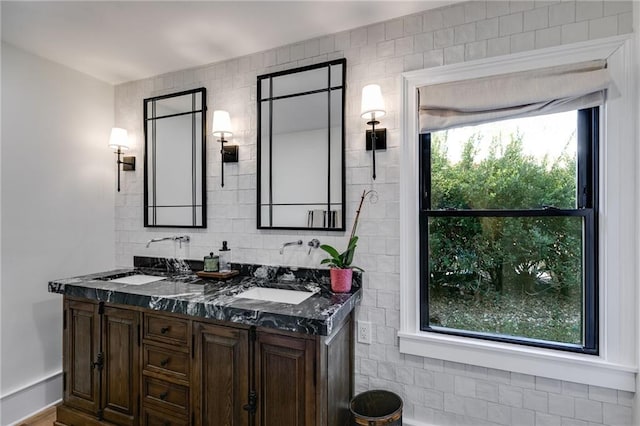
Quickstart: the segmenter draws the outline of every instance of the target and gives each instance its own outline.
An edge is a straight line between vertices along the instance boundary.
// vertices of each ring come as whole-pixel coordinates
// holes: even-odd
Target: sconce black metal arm
[[[118,193],[120,190],[120,165],[123,164],[122,171],[135,171],[135,156],[125,156],[120,159],[123,153],[119,146],[116,152],[117,158],[118,175],[117,186]]]
[[[371,84],[364,87],[362,92],[361,117],[367,119],[367,124],[372,126],[371,130],[366,132],[366,150],[372,150],[373,174],[372,176],[375,181],[376,178],[376,160],[375,155],[376,149],[386,149],[386,129],[376,129],[375,126],[380,122],[376,120],[386,114],[384,103],[379,85]]]
[[[220,149],[221,157],[221,187],[224,187],[224,163],[229,163],[238,162],[238,145],[224,145],[230,141],[224,140],[224,136],[221,136],[221,139],[217,140],[221,143],[221,151]]]
[[[234,162],[238,162],[238,145],[224,145],[229,141],[225,140],[225,136],[231,137],[232,135],[230,116],[227,111],[219,110],[215,110],[213,116],[213,135],[219,137],[218,141],[221,143],[221,147],[220,151],[221,155],[221,187],[224,187],[224,163]]]
[[[375,154],[376,150],[386,150],[386,128],[376,129],[376,125],[380,123],[380,122],[376,120],[372,120],[367,122],[367,124],[372,126],[372,129],[366,131],[366,151],[372,150],[372,162],[373,172],[372,176],[375,181],[376,177],[376,159]]]
[[[135,156],[125,156],[121,161],[121,157],[124,151],[129,149],[128,133],[126,129],[113,127],[111,133],[109,143],[109,147],[116,150],[114,152],[117,156],[117,189],[120,193],[120,165],[123,164],[123,171],[135,171]]]

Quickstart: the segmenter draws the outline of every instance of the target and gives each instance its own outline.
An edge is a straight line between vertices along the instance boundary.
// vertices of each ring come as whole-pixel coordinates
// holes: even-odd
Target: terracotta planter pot
[[[350,291],[352,283],[352,279],[353,269],[344,269],[332,268],[330,269],[331,287],[332,291],[338,293],[345,293]]]

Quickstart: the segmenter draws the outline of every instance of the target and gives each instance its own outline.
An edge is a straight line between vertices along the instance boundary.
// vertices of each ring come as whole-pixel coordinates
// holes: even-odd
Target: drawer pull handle
[[[159,396],[160,399],[164,401],[167,398],[169,391],[164,391],[166,392],[161,393]]]
[[[168,326],[164,327],[162,327],[160,331],[161,331],[161,334],[165,334],[169,331],[170,327]]]
[[[164,367],[169,364],[170,358],[166,358],[166,359],[161,360],[160,364],[163,368]]]

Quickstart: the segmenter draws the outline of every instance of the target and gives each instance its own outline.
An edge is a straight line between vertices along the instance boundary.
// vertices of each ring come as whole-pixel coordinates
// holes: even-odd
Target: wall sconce
[[[376,119],[382,117],[386,114],[384,103],[381,92],[380,85],[372,84],[364,87],[362,91],[361,112],[361,117],[367,120],[367,124],[372,126],[372,129],[366,131],[366,150],[372,150],[373,174],[373,179],[376,180],[376,173],[375,150],[386,150],[386,129],[376,129],[375,126],[380,123]]]
[[[224,145],[229,141],[225,140],[225,136],[231,137],[233,134],[231,126],[230,116],[227,111],[215,110],[213,114],[213,135],[220,138],[218,140],[221,144],[221,186],[224,187],[224,163],[238,162],[238,145]]]
[[[123,152],[129,149],[129,143],[127,130],[122,128],[117,128],[113,127],[111,133],[109,143],[109,147],[117,151],[113,151],[117,154],[118,184],[117,190],[120,192],[120,164],[123,165],[122,171],[135,171],[135,156],[125,156],[121,159]]]

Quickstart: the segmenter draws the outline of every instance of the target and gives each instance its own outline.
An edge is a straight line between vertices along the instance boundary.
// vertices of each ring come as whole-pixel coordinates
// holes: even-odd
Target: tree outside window
[[[516,119],[436,132],[421,136],[421,217],[422,330],[456,334],[597,354],[596,287],[597,126],[598,108],[584,110]]]

